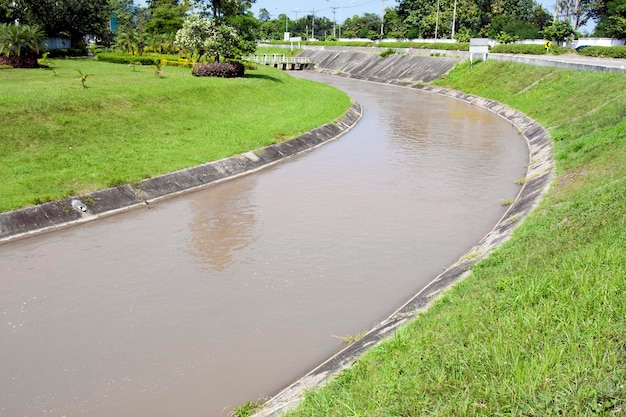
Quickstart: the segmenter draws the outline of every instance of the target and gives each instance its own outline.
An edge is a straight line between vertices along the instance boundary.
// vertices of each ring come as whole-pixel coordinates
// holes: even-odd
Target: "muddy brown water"
[[[305,76],[339,86],[364,106],[364,117],[357,127],[338,140],[259,172],[161,202],[149,210],[135,210],[94,222],[0,246],[0,416],[152,416],[209,417],[227,415],[233,406],[272,395],[343,347],[340,337],[357,334],[378,323],[464,253],[493,227],[505,210],[499,201],[514,198],[519,189],[514,180],[524,176],[528,151],[522,137],[507,122],[479,108],[434,95],[395,87],[309,73]]]

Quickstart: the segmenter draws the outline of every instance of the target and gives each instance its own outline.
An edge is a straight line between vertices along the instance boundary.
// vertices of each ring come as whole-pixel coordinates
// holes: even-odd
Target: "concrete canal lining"
[[[373,73],[375,65],[354,64],[354,68],[362,68],[364,72],[338,72],[335,63],[342,62],[347,65],[345,60],[332,57],[332,52],[317,52],[316,57],[325,55],[324,59],[317,62],[317,71],[370,81],[383,82],[401,87],[410,88],[444,96],[486,109],[509,121],[527,141],[529,152],[529,163],[523,185],[514,202],[490,232],[455,263],[449,267],[386,319],[370,330],[363,338],[347,347],[308,373],[265,403],[262,409],[253,416],[258,417],[277,417],[294,408],[301,402],[307,390],[320,387],[327,383],[357,360],[364,352],[392,336],[397,328],[411,320],[418,313],[426,310],[444,291],[471,274],[471,267],[488,256],[492,250],[508,240],[514,230],[537,205],[550,186],[554,177],[554,165],[552,144],[547,131],[535,121],[521,113],[495,101],[447,89],[425,85],[420,82],[410,82],[405,78],[390,78],[382,80],[376,80],[384,75]],[[404,70],[390,70],[384,73],[390,76],[404,76]],[[424,60],[430,61],[429,57],[415,57],[414,63]],[[333,67],[325,69],[320,62],[328,63]],[[353,54],[350,59],[357,59],[363,55]],[[421,71],[422,65],[417,65],[414,70]],[[366,62],[375,62],[370,57]]]
[[[231,157],[141,181],[135,184],[127,184],[61,200],[42,204],[0,214],[0,243],[94,220],[98,218],[134,208],[147,207],[153,202],[164,198],[168,198],[234,177],[248,174],[276,163],[284,159],[315,148],[331,140],[338,138],[355,126],[362,116],[362,109],[358,103],[353,103],[349,110],[338,120],[324,125],[306,133],[297,138]]]
[[[378,48],[338,49],[312,48],[308,47],[297,56],[310,59],[315,65],[318,70],[335,75],[339,75],[377,82],[386,83],[392,80],[407,83],[422,83],[429,82],[440,77],[452,69],[460,59],[453,57],[423,56],[408,54],[393,54],[382,58],[381,53],[385,49]]]

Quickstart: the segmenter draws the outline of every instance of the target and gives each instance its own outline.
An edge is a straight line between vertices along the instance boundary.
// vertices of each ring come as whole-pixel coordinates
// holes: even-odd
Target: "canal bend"
[[[461,102],[417,91],[306,72],[301,75],[342,88],[364,107],[364,117],[358,125],[339,140],[256,173],[222,183],[157,204],[153,209],[131,211],[94,222],[0,246],[0,354],[3,371],[0,375],[0,416],[214,416],[226,415],[233,406],[272,395],[343,347],[343,338],[367,330],[401,305],[485,235],[505,211],[500,201],[514,198],[520,188],[514,182],[525,175],[528,153],[523,137],[506,121],[482,109]]]

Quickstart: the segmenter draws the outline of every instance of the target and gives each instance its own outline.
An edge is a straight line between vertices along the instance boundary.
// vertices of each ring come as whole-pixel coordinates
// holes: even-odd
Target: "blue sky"
[[[290,20],[294,20],[305,15],[311,14],[315,10],[315,16],[325,16],[332,20],[334,9],[337,22],[343,22],[346,18],[367,13],[374,13],[381,16],[383,8],[383,3],[385,8],[397,6],[397,1],[391,0],[279,0],[256,0],[251,10],[257,18],[260,9],[265,8],[273,17],[283,14],[287,14]],[[550,13],[554,12],[555,4],[555,0],[536,0]],[[145,0],[137,0],[140,5],[145,5]]]
[[[315,16],[325,16],[332,20],[334,9],[337,22],[343,22],[346,18],[367,13],[374,13],[381,16],[383,8],[383,0],[292,0],[288,1],[282,0],[257,0],[252,8],[253,13],[257,16],[260,9],[265,8],[272,16],[276,16],[280,14],[287,14],[290,20],[296,19],[296,11],[298,17],[310,14],[315,10]],[[395,7],[397,3],[391,0],[384,0],[384,7]]]

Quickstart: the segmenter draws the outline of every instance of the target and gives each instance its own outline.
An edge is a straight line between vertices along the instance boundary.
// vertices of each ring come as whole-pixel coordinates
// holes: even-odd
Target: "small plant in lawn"
[[[90,74],[83,73],[79,68],[77,71],[79,75],[78,79],[81,83],[83,88],[89,88],[86,86],[86,82]]]
[[[161,60],[157,59],[155,62],[154,69],[155,67],[155,75],[160,78],[161,78],[163,71],[161,67],[162,65]]]

